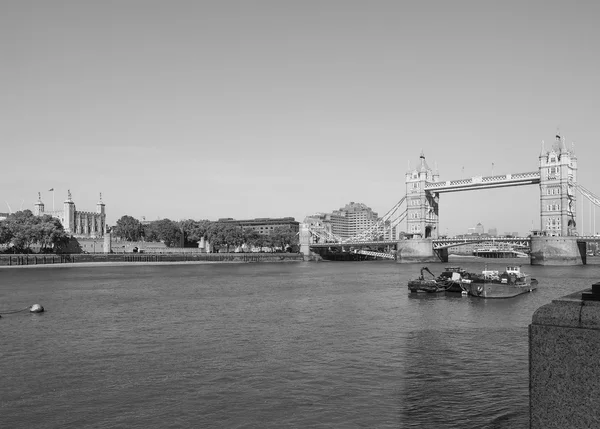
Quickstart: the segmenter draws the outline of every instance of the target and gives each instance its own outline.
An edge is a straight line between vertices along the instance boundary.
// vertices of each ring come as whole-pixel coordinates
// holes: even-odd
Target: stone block
[[[541,307],[534,313],[529,330],[530,381],[530,428],[535,429],[562,428],[560,429],[600,428],[600,409],[597,405],[600,394],[600,301],[582,301],[582,293],[591,292],[591,289],[563,297]]]

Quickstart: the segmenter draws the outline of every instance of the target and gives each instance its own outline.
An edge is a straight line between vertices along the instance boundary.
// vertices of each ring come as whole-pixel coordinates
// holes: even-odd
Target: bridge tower
[[[439,194],[424,190],[427,182],[439,182],[439,173],[431,169],[426,162],[423,151],[420,156],[420,162],[416,169],[406,172],[406,193],[407,215],[407,233],[420,238],[438,238],[439,224]]]
[[[545,236],[576,236],[576,198],[575,187],[577,180],[577,160],[573,148],[567,149],[564,139],[557,135],[551,149],[547,151],[543,148],[539,158],[540,184],[540,229]]]

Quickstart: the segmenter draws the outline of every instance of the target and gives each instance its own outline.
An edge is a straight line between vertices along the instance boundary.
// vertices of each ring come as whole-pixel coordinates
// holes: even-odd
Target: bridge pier
[[[408,240],[401,240],[398,242],[397,261],[399,263],[416,263],[439,262],[448,262],[448,253],[447,249],[441,249],[441,251],[435,251],[433,248],[433,239],[410,239]]]
[[[553,237],[547,236],[533,236],[531,239],[531,246],[530,261],[531,265],[554,265],[558,266],[565,265],[584,265],[587,263],[586,250],[586,243],[582,241],[578,241],[578,237],[565,237],[557,236]]]
[[[303,259],[306,261],[310,260],[311,253],[310,250],[310,232],[309,227],[306,223],[301,223],[299,227],[299,243],[300,251],[303,255]]]

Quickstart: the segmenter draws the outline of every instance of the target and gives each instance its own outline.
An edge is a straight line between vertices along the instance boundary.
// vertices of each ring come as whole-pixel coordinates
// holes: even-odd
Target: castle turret
[[[105,214],[105,205],[102,200],[102,193],[100,193],[99,198],[99,200],[97,204],[97,213],[100,214]]]
[[[75,233],[75,209],[76,211],[75,205],[72,199],[70,190],[68,190],[68,197],[66,201],[65,199],[64,206],[64,213],[63,226],[66,232],[71,233],[71,234]]]
[[[38,216],[42,216],[43,215],[45,210],[45,206],[43,202],[41,200],[41,193],[38,192],[38,200],[34,205],[34,215]]]
[[[105,205],[102,200],[102,193],[100,193],[99,198],[97,205],[97,213],[100,215],[97,221],[95,229],[96,234],[103,236],[106,232],[106,222]]]

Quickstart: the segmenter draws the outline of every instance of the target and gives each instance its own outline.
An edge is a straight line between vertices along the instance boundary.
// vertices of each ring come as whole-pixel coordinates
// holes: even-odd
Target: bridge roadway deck
[[[398,242],[398,240],[384,240],[382,241],[368,241],[354,242],[334,243],[336,242],[328,243],[316,243],[308,245],[311,247],[325,248],[332,247],[337,247],[368,246],[391,245],[396,245]]]
[[[437,239],[432,240],[434,249],[440,249],[454,247],[471,244],[484,243],[506,243],[518,246],[525,246],[529,247],[531,239],[528,237],[482,237],[480,238],[471,238],[459,239],[455,238]]]
[[[508,243],[523,246],[530,246],[531,237],[485,237],[487,238],[447,239],[432,239],[432,244],[434,249],[439,249],[486,242]],[[384,240],[382,241],[343,242],[345,243],[334,242],[324,243],[311,243],[310,247],[324,248],[333,247],[371,246],[392,245],[396,245],[399,240]],[[600,242],[600,236],[577,236],[577,241],[594,242]]]
[[[436,193],[442,193],[481,189],[539,184],[540,182],[540,174],[539,171],[533,172],[490,176],[480,176],[464,179],[426,183],[425,188],[426,191]]]

